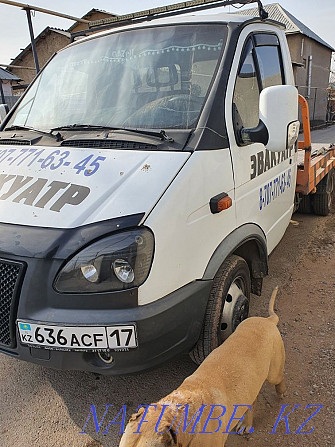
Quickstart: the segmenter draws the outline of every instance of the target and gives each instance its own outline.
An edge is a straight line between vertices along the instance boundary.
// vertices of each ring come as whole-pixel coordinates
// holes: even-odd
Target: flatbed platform
[[[306,195],[315,193],[317,186],[330,171],[335,168],[335,144],[331,143],[325,143],[321,142],[317,143],[312,143],[309,116],[308,104],[305,98],[299,95],[299,103],[301,108],[303,129],[303,140],[298,142],[298,166],[297,177],[296,192]]]
[[[317,143],[312,143],[311,152],[311,162],[312,164],[316,163],[321,160],[324,156],[329,154],[331,159],[332,157],[333,159],[332,151],[333,153],[335,149],[335,145],[331,144]],[[304,167],[304,159],[305,151],[301,149],[299,150],[298,151],[298,167]]]

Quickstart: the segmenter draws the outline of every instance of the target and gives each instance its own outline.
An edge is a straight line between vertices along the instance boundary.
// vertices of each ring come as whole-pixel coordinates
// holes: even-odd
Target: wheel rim
[[[249,300],[246,295],[246,286],[244,281],[241,277],[237,277],[231,284],[228,290],[223,307],[219,331],[221,340],[223,341],[229,337],[229,336],[243,320],[247,318],[249,313]]]

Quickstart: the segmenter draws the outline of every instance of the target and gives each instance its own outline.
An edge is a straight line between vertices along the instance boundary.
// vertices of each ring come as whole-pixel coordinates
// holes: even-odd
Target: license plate
[[[22,321],[18,321],[18,327],[21,343],[34,346],[46,347],[50,349],[63,350],[67,351],[72,350],[96,351],[103,350],[126,350],[138,347],[136,332],[136,325],[134,324],[103,327],[90,326],[86,327],[78,326],[61,326],[38,324]]]

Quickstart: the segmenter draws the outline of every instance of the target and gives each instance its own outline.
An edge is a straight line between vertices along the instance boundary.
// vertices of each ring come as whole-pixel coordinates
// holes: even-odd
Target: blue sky
[[[27,3],[49,9],[80,17],[93,8],[101,9],[120,14],[136,11],[177,2],[178,0],[168,1],[170,0],[125,0],[121,1],[117,0],[21,0],[22,3]],[[334,30],[335,6],[335,0],[324,0],[320,1],[312,0],[281,0],[279,3],[290,12],[309,27],[327,42],[335,48],[335,34]],[[6,5],[0,3],[0,63],[10,63],[10,59],[13,58],[20,52],[20,48],[26,47],[30,41],[25,12],[18,8]],[[67,29],[74,23],[71,21],[39,13],[37,13],[33,19],[33,24],[36,36],[47,26],[57,27]],[[264,4],[273,3],[270,1],[264,1]],[[221,8],[228,12],[229,8]],[[231,6],[229,10],[234,10]],[[213,12],[220,9],[214,9]]]

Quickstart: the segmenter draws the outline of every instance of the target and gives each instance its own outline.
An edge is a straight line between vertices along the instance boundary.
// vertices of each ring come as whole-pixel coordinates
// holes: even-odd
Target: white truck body
[[[238,138],[233,110],[238,75],[241,79],[258,77],[259,89],[265,91],[280,84],[278,96],[286,94],[285,86],[294,86],[291,61],[283,28],[272,22],[225,14],[185,15],[103,32],[76,42],[60,52],[46,67],[4,122],[0,134],[0,220],[3,230],[0,254],[4,267],[20,264],[20,283],[13,293],[14,306],[8,323],[10,337],[0,340],[0,351],[27,360],[55,367],[85,369],[111,375],[135,371],[157,364],[180,351],[190,350],[198,338],[213,280],[223,262],[233,254],[243,257],[249,266],[253,292],[260,294],[262,278],[267,274],[266,258],[282,238],[293,212],[297,165],[297,154],[293,143],[275,152],[261,142],[241,142]],[[125,129],[79,128],[77,124],[97,125],[95,122],[69,122],[73,129],[60,125],[48,136],[49,129],[42,123],[47,113],[31,118],[36,130],[25,129],[35,106],[27,112],[25,102],[30,94],[34,105],[39,83],[52,72],[53,64],[70,51],[75,52],[88,43],[105,42],[114,34],[147,30],[153,31],[189,26],[223,27],[223,47],[206,94],[198,95],[194,102],[203,100],[198,119],[188,129],[187,137],[182,140],[183,130],[175,124],[169,127],[133,126],[135,130],[166,131],[161,140],[162,149],[151,149],[160,142],[155,135],[137,135]],[[57,288],[64,271],[69,275],[71,262],[88,269],[88,275],[98,274],[95,261],[80,264],[80,253],[116,234],[126,234],[128,227],[153,234],[154,247],[146,278],[135,286],[120,282],[120,288],[106,289],[101,278],[95,291],[93,281],[85,277],[77,280],[87,282],[87,289],[79,290]],[[170,65],[158,66],[159,74],[149,67],[145,78],[151,95],[171,90],[171,109],[175,105],[179,83],[189,86],[195,69],[199,80],[190,87],[199,92],[210,75],[199,61],[192,74],[178,73]],[[250,60],[240,72],[247,42],[253,42],[254,59],[258,48],[276,49],[283,82],[278,82],[279,73],[266,77],[267,67],[260,65],[248,73]],[[134,331],[127,343],[121,338],[116,345],[102,341],[94,346],[83,345],[79,339],[86,331],[87,341],[97,327],[111,337],[123,330]],[[298,119],[295,107],[284,125],[264,127],[270,145],[275,133],[286,142],[289,125]],[[135,149],[98,147],[94,142],[103,138],[127,144],[136,140]],[[231,204],[221,212],[213,211],[209,202],[220,194],[231,199]],[[129,265],[123,264],[119,271],[112,256],[110,275],[119,272],[127,279],[132,274]],[[177,51],[177,47],[156,48],[153,40],[150,52]],[[178,51],[205,51],[198,42]],[[72,345],[62,349],[62,333],[72,338]],[[206,43],[208,52],[221,50],[221,44]],[[283,110],[269,110],[270,118],[274,123]],[[84,99],[78,94],[78,108],[84,107]],[[115,54],[110,59],[134,56]],[[123,127],[131,127],[127,115]],[[157,114],[168,107],[159,105]],[[183,102],[186,94],[180,86]],[[216,121],[217,129],[209,123]],[[222,97],[218,105],[218,91]],[[40,136],[42,142],[33,142]],[[50,98],[50,111],[54,105]],[[85,146],[79,144],[85,138]]]

